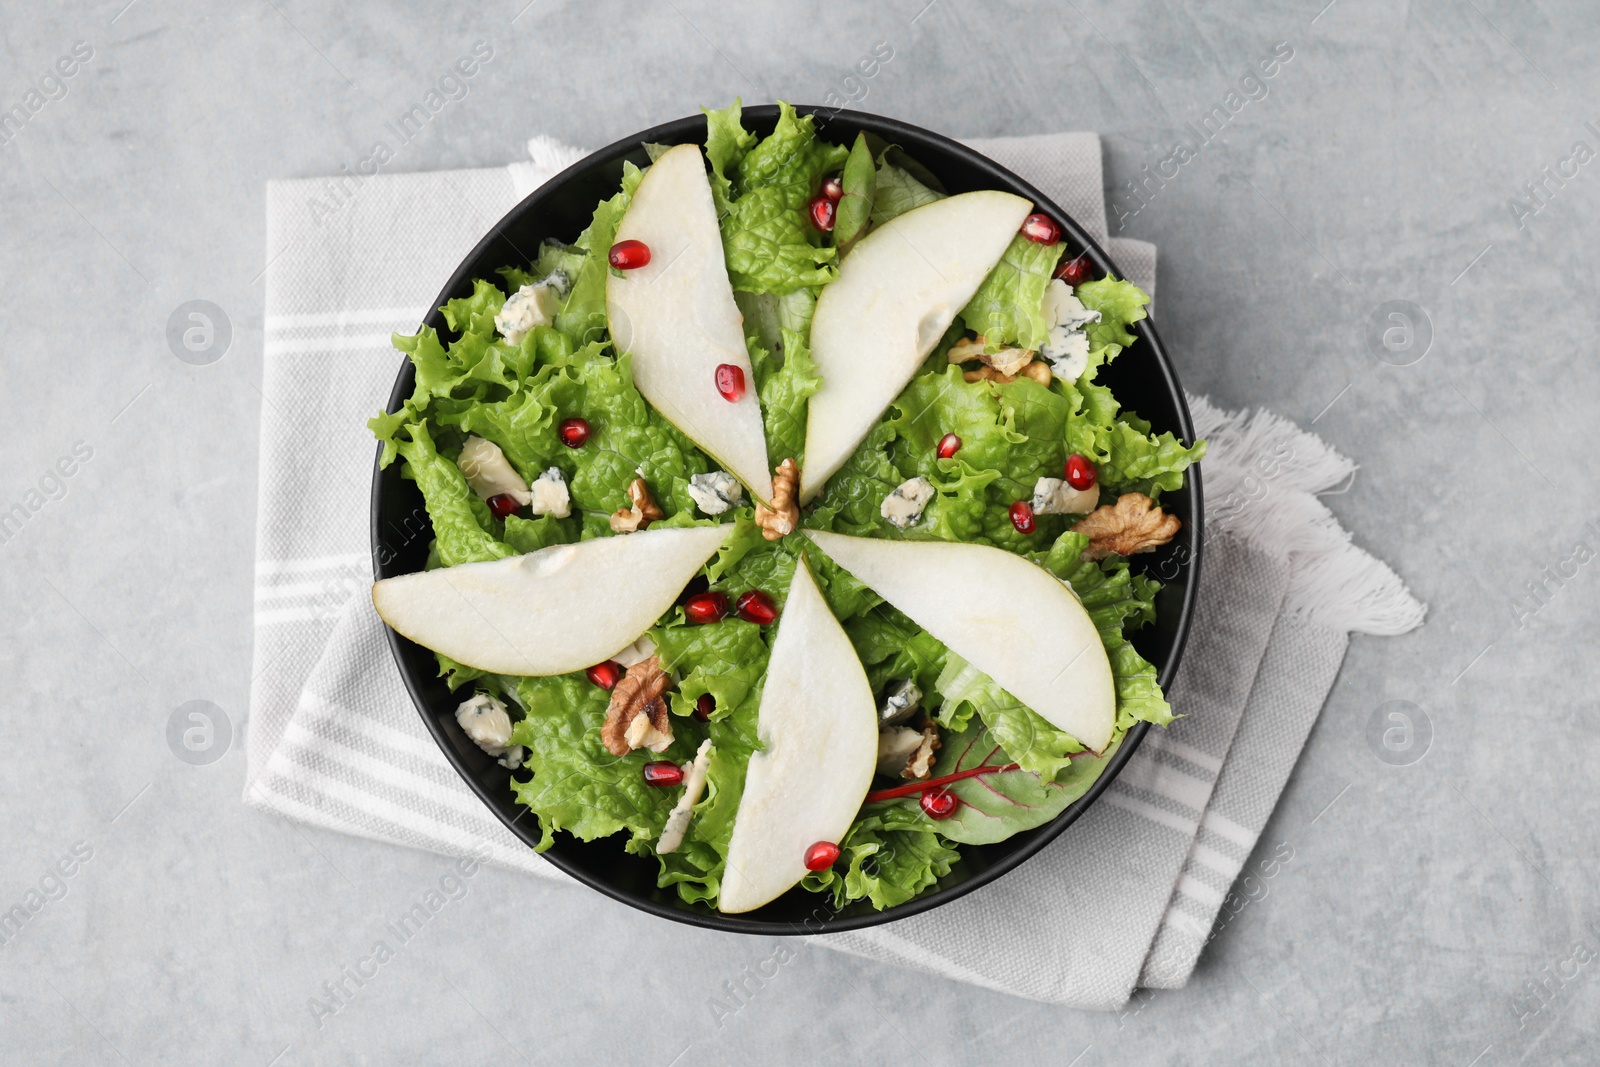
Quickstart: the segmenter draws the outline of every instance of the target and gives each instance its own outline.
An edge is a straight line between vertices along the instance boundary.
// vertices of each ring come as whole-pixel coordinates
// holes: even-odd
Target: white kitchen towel
[[[1279,794],[1342,659],[1348,630],[1395,634],[1420,623],[1423,610],[1384,565],[1356,549],[1314,496],[1352,474],[1353,466],[1314,437],[1271,415],[1229,415],[1195,398],[1196,422],[1213,444],[1204,465],[1208,503],[1203,595],[1171,701],[1184,717],[1165,732],[1154,731],[1100,803],[1050,847],[996,884],[933,912],[860,933],[820,935],[816,943],[1033,998],[1088,1008],[1120,1008],[1137,984],[1171,988],[1185,981]],[[565,878],[511,835],[471,794],[439,752],[404,690],[365,591],[371,579],[367,521],[373,445],[364,421],[386,401],[400,358],[387,343],[391,331],[413,332],[443,281],[483,233],[521,197],[581,155],[576,150],[535,137],[527,160],[507,168],[372,177],[355,187],[313,179],[270,183],[256,591],[256,645],[245,801],[267,812],[340,831],[449,854],[487,849],[490,861],[542,876]],[[975,147],[1033,182],[1097,237],[1132,280],[1154,293],[1155,247],[1106,236],[1099,139],[1082,133],[971,142]]]

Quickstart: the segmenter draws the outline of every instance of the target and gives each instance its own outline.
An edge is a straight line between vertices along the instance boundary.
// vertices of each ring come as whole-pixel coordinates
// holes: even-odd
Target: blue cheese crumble
[[[914,525],[920,520],[927,505],[932,500],[935,491],[932,485],[926,478],[920,476],[904,481],[880,503],[880,514],[885,520],[898,529],[904,530]]]

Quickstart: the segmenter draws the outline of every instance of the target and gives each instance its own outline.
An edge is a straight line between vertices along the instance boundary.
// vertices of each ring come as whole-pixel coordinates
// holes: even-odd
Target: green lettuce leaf
[[[781,294],[826,283],[834,276],[835,249],[825,246],[810,222],[806,207],[824,175],[839,168],[848,154],[844,148],[816,139],[812,116],[800,117],[789,104],[780,102],[780,117],[773,133],[747,149],[738,159],[730,185],[735,198],[724,206],[721,222],[727,264],[734,289]]]
[[[881,422],[871,430],[858,448],[829,480],[806,520],[806,526],[862,536],[869,536],[889,526],[882,521],[879,509],[884,496],[892,492],[904,479],[889,457],[888,447],[897,435],[894,427]]]
[[[771,546],[753,520],[753,508],[741,508],[730,511],[731,519],[723,544],[705,567],[704,574],[709,582],[718,583],[750,553],[768,550]]]
[[[440,415],[440,422],[487,439],[500,446],[515,469],[530,481],[551,465],[560,468],[567,480],[574,510],[583,513],[584,530],[590,535],[609,535],[608,515],[629,504],[627,485],[642,474],[669,520],[684,513],[693,518],[693,502],[687,493],[689,477],[710,469],[705,456],[645,402],[633,384],[628,355],[612,360],[597,343],[589,343],[563,363],[543,365],[517,391],[499,402],[474,404],[457,413]],[[591,438],[580,450],[565,447],[556,433],[562,419],[580,415],[590,423]]]
[[[797,554],[805,542],[804,535],[797,531],[778,541],[767,541],[753,522],[753,508],[736,513],[734,532],[729,540],[729,552],[713,561],[707,577],[715,573],[711,588],[726,592],[732,598],[749,589],[759,589],[771,595],[781,612],[798,558]]]
[[[442,566],[496,559],[515,554],[511,548],[497,540],[487,527],[492,520],[482,501],[472,491],[454,461],[439,454],[425,422],[407,424],[389,440],[406,462],[406,470],[422,492],[435,534],[435,546]]]
[[[1007,345],[1036,350],[1045,342],[1049,325],[1044,319],[1041,308],[1045,291],[1064,244],[1039,244],[1018,233],[1011,241],[1000,260],[987,276],[960,315],[965,326],[985,338],[987,352],[995,352]]]
[[[1130,624],[1134,629],[1154,619],[1153,599],[1160,584],[1132,572],[1125,560],[1113,558],[1095,563],[1080,556],[1089,539],[1084,534],[1063,533],[1047,553],[1035,553],[1032,557],[1072,587],[1095,626],[1110,662],[1117,695],[1116,735],[1120,735],[1139,720],[1164,726],[1174,717],[1157,683],[1156,669],[1136,651],[1124,633]],[[968,728],[976,714],[991,736],[1021,768],[1053,781],[1085,746],[1066,733],[1055,728],[958,655],[947,650],[944,667],[934,686],[944,700],[936,718],[945,726],[957,732]]]
[[[536,284],[559,271],[565,279],[565,285],[569,287],[588,261],[588,252],[576,245],[569,246],[553,238],[546,238],[540,245],[538,256],[529,269],[512,266],[498,268],[496,272],[505,280],[509,292],[514,292],[522,286]]]
[[[763,417],[768,455],[775,466],[786,458],[794,458],[802,467],[808,400],[821,386],[822,378],[813,361],[808,346],[800,333],[786,328],[781,328],[781,366],[774,366],[776,358],[759,349],[760,359],[753,362]]]
[[[564,334],[542,325],[529,332],[534,341],[538,363],[509,394],[490,400],[438,403],[431,416],[444,427],[490,439],[504,450],[510,463],[526,478],[536,477],[539,472],[567,457],[556,433],[558,419],[580,412],[586,396],[581,384],[582,365],[601,360],[609,361],[600,342],[592,342],[575,350]]]
[[[1098,351],[1092,351],[1089,371],[1075,382],[1056,381],[1052,386],[1074,406],[1065,429],[1066,451],[1081,453],[1095,463],[1103,490],[1110,493],[1141,492],[1158,499],[1161,491],[1181,487],[1185,470],[1205,455],[1204,441],[1186,447],[1171,434],[1149,435],[1149,424],[1133,413],[1122,411],[1110,389],[1091,380],[1098,367]]]
[[[526,553],[536,551],[554,544],[567,543],[577,539],[578,523],[574,518],[559,519],[551,514],[530,519],[515,515],[505,518],[503,541],[517,553]]]
[[[396,413],[381,413],[368,424],[386,445],[382,462],[386,465],[394,460],[393,434],[399,427],[440,409],[457,409],[475,402],[498,399],[517,387],[518,380],[532,366],[538,342],[527,339],[519,347],[506,344],[497,335],[492,322],[505,297],[493,284],[478,280],[471,297],[451,300],[441,310],[460,336],[446,347],[433,327],[423,326],[416,335],[392,335],[391,344],[410,358],[417,372],[413,393]]]
[[[786,294],[735,292],[735,300],[744,316],[747,344],[753,348],[761,348],[781,356],[783,348],[783,330],[789,330],[807,339],[814,312],[817,290],[802,288]]]
[[[1067,397],[1023,378],[1006,385],[964,382],[959,366],[948,365],[915,377],[824,490],[810,524],[858,535],[894,538],[957,540],[997,545],[1018,551],[1044,549],[1067,526],[1065,516],[1038,516],[1034,534],[1019,534],[1008,518],[1012,502],[1031,497],[1035,480],[1044,473],[1058,473],[1065,461],[1072,404]],[[880,501],[906,478],[925,477],[937,489],[921,520],[906,531],[897,530],[880,517]],[[945,433],[955,433],[962,441],[961,450],[951,459],[938,459],[935,446]]]
[[[517,680],[515,694],[526,715],[513,727],[511,743],[527,748],[525,766],[532,772],[530,780],[511,782],[518,800],[532,811],[540,824],[541,838],[537,851],[549,849],[557,830],[565,830],[584,841],[623,831],[652,840],[659,835],[675,799],[671,791],[645,785],[642,770],[644,763],[657,759],[684,760],[692,756],[699,739],[688,729],[675,729],[675,740],[665,753],[657,754],[642,749],[618,758],[605,749],[599,737],[610,695],[580,673]]]
[[[668,519],[686,511],[692,515],[694,504],[687,491],[690,475],[707,472],[710,463],[681,433],[646,403],[634,384],[628,355],[614,361],[596,360],[582,365],[580,381],[584,388],[583,414],[593,430],[587,445],[575,451],[583,453],[584,463],[569,481],[574,505],[589,513],[609,513],[628,504],[627,486],[636,476],[643,476]]]
[[[1083,283],[1074,289],[1074,293],[1087,310],[1098,311],[1101,316],[1100,321],[1088,325],[1085,330],[1092,351],[1114,345],[1118,353],[1135,342],[1136,337],[1128,328],[1131,324],[1147,317],[1145,309],[1149,302],[1149,295],[1130,282],[1109,276]],[[1115,352],[1105,357],[1105,363],[1114,357]]]
[[[958,851],[944,841],[940,834],[930,829],[927,820],[888,805],[882,811],[865,814],[857,819],[840,843],[841,857],[832,868],[807,874],[800,884],[812,891],[831,892],[836,909],[864,897],[879,911],[911,900],[948,874],[960,857]]]
[[[502,307],[506,298],[504,293],[492,283],[478,278],[474,283],[474,291],[470,297],[449,300],[440,309],[450,329],[459,333],[471,332],[493,336],[494,332],[493,319]]]
[[[875,176],[872,207],[870,219],[872,226],[878,226],[914,208],[943,198],[943,194],[930,188],[902,168],[880,160]]]
[[[876,693],[883,692],[891,680],[911,679],[924,694],[934,694],[937,680],[944,669],[947,650],[943,644],[899,611],[885,602],[844,622],[844,627]]]
[[[1187,447],[1170,432],[1154,435],[1143,433],[1123,422],[1111,424],[1097,440],[1098,465],[1107,483],[1124,492],[1135,491],[1158,498],[1161,491],[1176,491],[1182,487],[1186,470],[1205,455],[1206,445],[1203,441]]]
[[[1135,629],[1155,620],[1154,596],[1161,586],[1154,579],[1134,573],[1125,559],[1113,557],[1097,562],[1083,559],[1081,553],[1088,540],[1085,535],[1064,532],[1046,555],[1033,557],[1071,586],[1095,625],[1108,654],[1117,691],[1117,731],[1127,730],[1138,720],[1165,727],[1174,715],[1160,688],[1155,667],[1139,654],[1124,634],[1129,625]]]
[[[947,652],[946,666],[934,686],[944,700],[937,717],[940,723],[956,730],[966,730],[975,713],[997,744],[1024,770],[1052,779],[1069,764],[1073,755],[1084,750],[1084,746],[1070,735],[1056,728],[954,652]]]
[[[946,733],[940,755],[930,775],[934,778],[991,767],[991,772],[962,779],[945,786],[961,801],[954,814],[936,824],[930,819],[928,825],[949,840],[966,844],[986,844],[1004,840],[1016,833],[1048,823],[1088,791],[1122,743],[1119,735],[1100,758],[1085,753],[1071,760],[1052,780],[1022,769],[1000,770],[1012,762],[990,731],[975,723],[961,731]],[[901,808],[909,818],[921,814],[915,796],[883,803]]]
[[[434,653],[438,666],[437,676],[445,679],[447,686],[453,692],[466,682],[486,682],[496,677],[483,670],[466,666],[441,653]],[[502,691],[496,690],[496,696],[503,696]]]
[[[706,792],[695,808],[682,845],[671,854],[656,857],[662,869],[657,884],[664,888],[674,887],[685,902],[714,901],[719,891],[736,814],[742,796],[748,760],[758,746],[756,731],[756,706],[752,703],[729,717],[713,720],[706,729],[713,744],[708,766]],[[654,839],[636,835],[626,846],[631,853],[654,856]]]
[[[716,703],[711,715],[713,722],[734,715],[748,704],[753,708],[759,703],[761,689],[770,651],[761,627],[737,618],[730,618],[711,626],[668,625],[651,632],[663,667],[681,680],[671,695],[671,711],[684,717],[694,712],[699,696],[709,693]]]
[[[1075,383],[1061,383],[1061,392],[1076,402],[1080,414],[1067,429],[1070,450],[1080,452],[1096,462],[1104,486],[1116,492],[1136,491],[1158,498],[1162,491],[1181,489],[1186,469],[1205,455],[1204,441],[1187,447],[1170,432],[1153,436],[1150,425],[1132,412],[1123,411],[1109,389],[1094,382],[1096,372],[1137,339],[1129,327],[1145,317],[1149,296],[1131,283],[1110,276],[1079,285],[1075,292],[1086,308],[1100,312],[1101,320],[1085,328],[1091,345],[1088,371]]]
[[[736,173],[738,164],[758,139],[756,135],[745,130],[742,125],[742,101],[737,97],[730,107],[721,110],[701,109],[707,118],[707,137],[704,150],[710,166],[711,182],[719,216],[727,214],[732,197],[732,175]]]
[[[833,235],[836,246],[844,253],[866,232],[873,206],[876,173],[873,158],[864,133],[859,133],[846,161],[841,176],[842,198],[837,206]]]
[[[608,335],[605,290],[610,268],[607,256],[615,238],[615,232],[644,173],[631,163],[624,162],[621,191],[597,206],[590,224],[574,243],[573,254],[582,253],[581,260],[572,260],[577,266],[576,274],[571,279],[571,288],[556,316],[555,326],[577,345],[603,339]]]

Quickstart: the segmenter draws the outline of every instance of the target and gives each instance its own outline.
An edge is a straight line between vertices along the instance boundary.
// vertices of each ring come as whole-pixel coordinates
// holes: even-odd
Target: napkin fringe
[[[543,171],[553,174],[565,169],[583,158],[586,153],[581,149],[570,146],[548,136],[538,135],[529,139],[526,146],[530,161]]]
[[[1317,436],[1303,430],[1289,420],[1266,409],[1227,411],[1214,406],[1206,396],[1187,396],[1199,437],[1208,440],[1208,456],[1226,455],[1228,461],[1216,472],[1206,467],[1207,496],[1223,502],[1234,492],[1248,499],[1279,488],[1314,493],[1328,490],[1351,478],[1359,467]]]
[[[1285,601],[1285,613],[1332,629],[1376,635],[1390,636],[1409,632],[1424,623],[1428,607],[1411,593],[1401,578],[1385,563],[1348,541],[1332,551],[1311,556],[1296,567]]]
[[[1287,419],[1266,410],[1228,412],[1214,406],[1205,396],[1188,398],[1199,436],[1208,441],[1208,456],[1226,460],[1214,470],[1207,466],[1207,527],[1291,559],[1294,577],[1285,599],[1285,613],[1332,630],[1391,636],[1409,631],[1422,624],[1427,610],[1389,566],[1352,543],[1350,534],[1316,496],[1352,479],[1359,467],[1315,435],[1306,432]]]
[[[1272,491],[1229,514],[1219,525],[1220,532],[1231,534],[1261,550],[1289,560],[1297,567],[1304,559],[1318,557],[1338,549],[1348,537],[1329,511],[1310,493],[1279,489]]]

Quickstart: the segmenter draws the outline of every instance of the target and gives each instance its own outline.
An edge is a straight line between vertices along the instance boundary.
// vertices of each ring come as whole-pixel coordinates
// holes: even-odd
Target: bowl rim
[[[936,889],[884,910],[846,915],[835,911],[828,896],[816,893],[821,925],[753,918],[760,913],[734,915],[664,903],[615,886],[552,850],[538,854],[574,879],[605,896],[655,916],[702,928],[768,936],[843,932],[868,928],[929,911],[991,884],[1051,844],[1105,792],[1137,750],[1151,726],[1142,720],[1128,730],[1114,755],[1087,790],[1050,821],[1028,831],[1034,835],[1006,855],[954,885]],[[929,145],[994,179],[995,186],[1028,198],[1038,212],[1048,214],[1100,269],[1125,277],[1105,249],[1072,217],[1028,181],[961,142],[904,121],[867,112],[795,104],[798,114],[817,116],[819,136],[828,122],[837,117],[899,144],[900,138]],[[647,143],[704,143],[706,116],[700,113],[664,122],[612,142],[563,169],[513,205],[462,259],[419,324],[444,329],[441,306],[482,270],[476,264],[523,211],[591,168],[623,157]],[[538,833],[519,822],[526,809],[512,818],[464,760],[423,691],[422,682],[406,663],[406,640],[385,624],[385,637],[407,691],[436,745],[467,786],[515,837],[532,848]],[[1182,492],[1189,494],[1189,553],[1179,565],[1188,571],[1168,657],[1158,669],[1158,683],[1167,690],[1181,661],[1192,623],[1201,574],[1204,536],[1200,463],[1190,466]],[[1193,443],[1196,434],[1186,398],[1150,316],[1133,326],[1160,375],[1160,384],[1175,402],[1178,437]],[[374,579],[391,576],[382,556],[383,445],[378,444],[370,496],[370,535]],[[396,411],[413,390],[415,367],[403,356],[385,411]],[[777,104],[744,106],[741,116],[763,120],[778,116]]]

